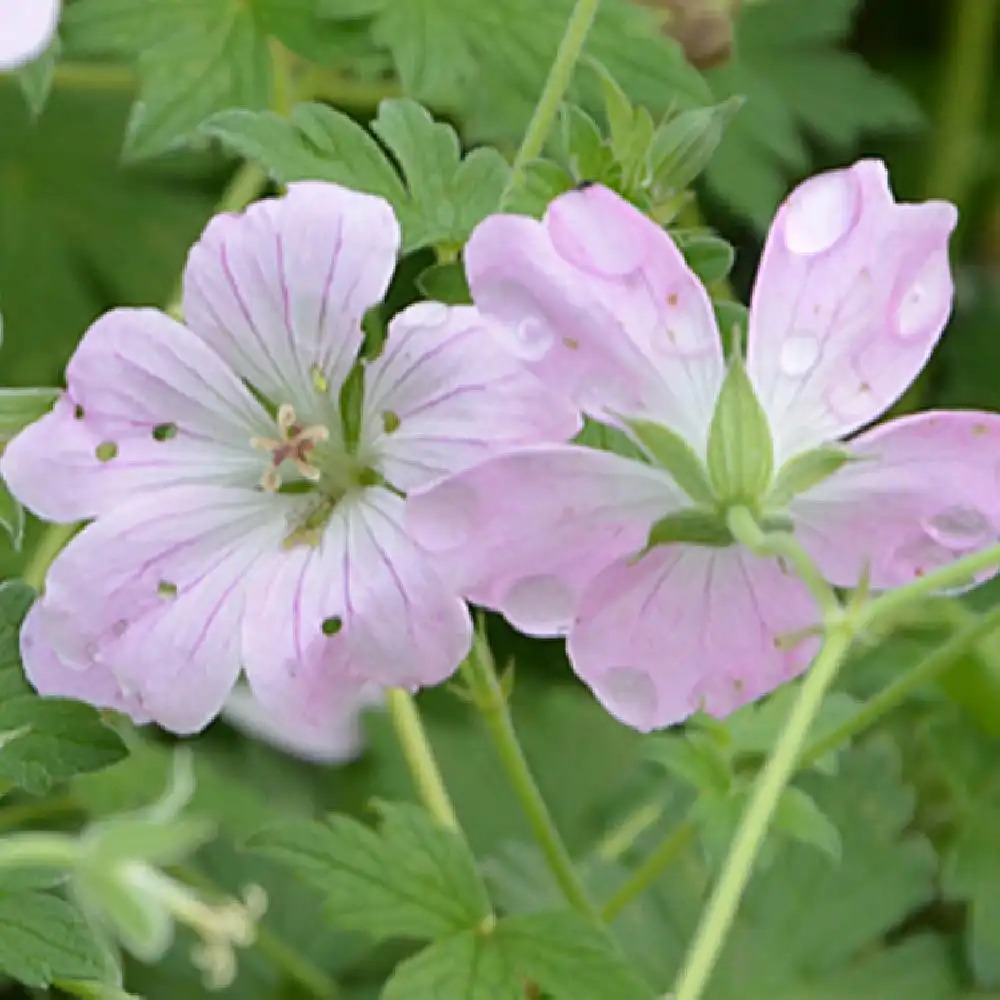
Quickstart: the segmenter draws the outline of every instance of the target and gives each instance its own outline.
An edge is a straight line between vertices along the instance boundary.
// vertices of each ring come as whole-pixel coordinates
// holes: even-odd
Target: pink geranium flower
[[[642,730],[673,724],[700,708],[722,716],[798,674],[814,654],[819,613],[804,584],[776,560],[758,557],[732,541],[726,527],[727,506],[752,506],[760,519],[791,529],[833,585],[852,587],[868,572],[874,588],[891,588],[995,540],[1000,532],[1000,417],[978,412],[935,412],[896,420],[830,447],[881,415],[902,393],[925,364],[949,315],[953,291],[946,248],[957,214],[949,203],[895,204],[881,163],[869,161],[812,178],[795,190],[780,209],[768,236],[752,298],[745,370],[757,402],[729,427],[728,460],[740,464],[754,407],[772,438],[760,488],[747,497],[728,495],[709,474],[709,435],[727,370],[709,297],[666,234],[616,195],[595,185],[555,199],[542,221],[513,216],[491,216],[473,234],[466,257],[471,290],[479,310],[506,323],[526,364],[594,418],[627,433],[646,453],[646,461],[573,445],[538,446],[488,461],[415,497],[408,514],[419,537],[436,550],[448,575],[469,598],[500,611],[521,630],[536,635],[568,634],[568,653],[577,672],[615,716]]]
[[[422,302],[403,311],[390,324],[385,351],[364,367],[363,391],[354,366],[363,341],[362,317],[386,292],[399,248],[399,227],[387,202],[328,184],[302,182],[281,198],[258,202],[242,214],[215,217],[191,252],[184,277],[183,326],[157,310],[120,308],[102,317],[88,331],[67,367],[68,388],[51,413],[14,438],[3,455],[2,472],[16,496],[41,517],[59,522],[96,518],[57,558],[21,635],[26,673],[41,693],[66,695],[120,709],[178,732],[197,731],[217,714],[243,668],[256,698],[276,718],[316,729],[369,684],[409,686],[437,683],[454,671],[470,644],[469,612],[403,528],[404,493],[515,444],[567,438],[579,427],[573,407],[553,403],[543,385],[514,361],[476,310]]]
[[[39,56],[50,44],[57,28],[61,5],[60,0],[0,0],[0,72],[16,69]]]

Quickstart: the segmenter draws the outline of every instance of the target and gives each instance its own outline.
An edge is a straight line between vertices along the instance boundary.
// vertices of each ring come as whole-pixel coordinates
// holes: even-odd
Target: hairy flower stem
[[[442,826],[459,833],[461,829],[413,697],[408,692],[401,689],[391,689],[387,695],[387,704],[394,727],[407,764],[421,800],[429,812]]]
[[[847,619],[829,626],[824,645],[806,677],[797,700],[770,756],[756,783],[717,881],[706,905],[674,990],[675,1000],[697,1000],[701,997],[722,948],[781,796],[795,769],[810,728],[834,679],[851,645],[854,633],[851,622]]]
[[[473,701],[483,718],[501,762],[528,822],[552,873],[568,902],[577,910],[597,923],[602,921],[595,904],[590,899],[533,776],[514,729],[504,692],[499,681],[485,635],[478,629],[472,651],[461,669]]]
[[[499,210],[503,211],[522,179],[525,165],[540,155],[553,126],[561,103],[571,80],[573,71],[582,51],[599,6],[599,0],[577,0],[568,22],[544,86],[513,164],[509,178],[500,199]]]

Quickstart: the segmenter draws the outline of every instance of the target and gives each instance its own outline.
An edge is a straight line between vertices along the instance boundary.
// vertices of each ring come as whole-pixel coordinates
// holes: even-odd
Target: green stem
[[[403,689],[390,689],[387,695],[387,705],[400,744],[409,769],[422,802],[434,818],[443,826],[457,832],[461,831],[453,806],[440,773],[433,750],[428,739],[413,697]]]
[[[806,677],[784,728],[771,755],[757,780],[724,864],[704,911],[675,987],[675,1000],[697,1000],[701,997],[723,945],[782,793],[793,773],[810,728],[834,679],[851,645],[853,633],[850,622],[842,621],[829,627],[824,645]]]
[[[614,861],[621,857],[635,844],[639,837],[657,823],[664,811],[664,803],[658,799],[643,804],[628,814],[624,820],[601,839],[594,849],[594,854],[603,860]]]
[[[834,592],[811,559],[792,534],[784,532],[764,533],[747,507],[732,507],[727,513],[727,524],[734,538],[756,554],[783,559],[791,565],[806,585],[829,621],[834,622],[840,619],[842,612],[841,605]]]
[[[690,845],[694,839],[695,827],[693,821],[685,821],[671,832],[649,856],[629,877],[606,902],[602,908],[601,915],[604,921],[610,923],[635,899],[651,886]]]
[[[68,835],[54,833],[24,832],[9,835],[0,839],[0,869],[27,867],[44,867],[73,868],[80,856],[80,848],[78,842]]]
[[[932,157],[926,180],[927,197],[945,198],[960,204],[964,201],[976,153],[977,129],[985,111],[991,76],[991,65],[995,50],[995,37],[1000,5],[999,0],[954,0],[946,54],[937,88],[940,103],[931,147]]]
[[[599,5],[599,0],[578,0],[571,14],[542,91],[513,164],[511,172],[500,200],[500,210],[506,205],[522,179],[525,165],[540,155],[553,126],[561,103],[568,87],[576,64],[581,54]]]
[[[907,672],[868,700],[854,715],[810,744],[799,757],[798,768],[804,769],[870,727],[890,711],[902,703],[911,693],[943,673],[987,636],[1000,627],[1000,606],[980,616],[975,616],[970,624],[958,631],[946,642],[922,659]]]
[[[861,612],[859,627],[865,627],[890,621],[915,600],[967,585],[971,579],[985,571],[1000,565],[1000,543],[966,556],[927,574],[903,586],[885,592],[870,602]]]
[[[462,666],[462,671],[475,704],[482,716],[504,769],[535,837],[552,873],[568,902],[576,909],[596,922],[600,922],[600,916],[582,882],[533,776],[514,729],[506,698],[499,681],[485,637],[480,630],[476,636],[473,650]]]

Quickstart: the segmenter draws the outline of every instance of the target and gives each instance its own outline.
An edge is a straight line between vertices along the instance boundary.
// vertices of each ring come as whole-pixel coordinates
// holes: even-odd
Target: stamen
[[[291,404],[283,403],[278,408],[276,420],[281,436],[279,440],[258,436],[251,437],[250,444],[253,449],[270,453],[271,463],[261,476],[260,485],[266,492],[275,492],[281,487],[280,466],[286,461],[291,462],[302,477],[310,482],[318,482],[322,476],[320,470],[308,460],[308,453],[329,439],[329,431],[325,426],[317,425],[302,427],[297,421],[295,410]]]

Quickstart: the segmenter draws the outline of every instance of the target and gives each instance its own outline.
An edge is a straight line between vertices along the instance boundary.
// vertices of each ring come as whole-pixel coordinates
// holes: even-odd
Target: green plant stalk
[[[756,782],[717,881],[706,905],[674,990],[675,1000],[698,1000],[702,994],[724,944],[755,862],[782,794],[794,771],[810,728],[834,679],[852,643],[853,630],[849,621],[845,620],[829,626],[825,643],[805,679],[798,697],[771,755]]]
[[[692,843],[696,831],[695,824],[688,820],[676,827],[616,891],[605,903],[601,909],[601,918],[609,924],[633,901],[654,883]]]
[[[82,811],[81,807],[70,794],[43,799],[16,803],[0,808],[0,830],[6,830],[22,826],[29,822],[35,823],[53,818]]]
[[[421,800],[432,816],[443,826],[456,832],[462,832],[459,823],[439,770],[433,750],[428,739],[413,698],[408,692],[401,689],[390,689],[387,694],[387,703],[391,719],[407,764]]]
[[[504,208],[523,177],[525,165],[539,156],[552,129],[561,103],[569,86],[575,66],[581,54],[599,6],[599,0],[577,0],[569,19],[542,91],[534,110],[522,142],[515,157],[510,175],[500,199],[500,211]]]
[[[749,509],[745,507],[733,507],[727,513],[727,524],[734,538],[757,555],[777,557],[790,564],[809,589],[813,597],[829,621],[838,621],[842,613],[841,605],[832,589],[808,555],[791,533],[782,532],[765,533],[759,526]]]
[[[0,838],[0,869],[27,867],[52,867],[67,869],[74,867],[80,858],[80,846],[75,838],[65,834],[37,832],[19,832]]]
[[[910,694],[942,674],[959,659],[974,649],[978,643],[1000,627],[1000,606],[980,616],[973,616],[970,623],[958,631],[942,645],[922,659],[907,672],[864,703],[856,713],[838,726],[814,741],[803,752],[798,763],[798,769],[807,768],[826,755],[873,725],[889,712],[905,701]]]
[[[996,47],[996,33],[1000,10],[1000,0],[955,0],[951,6],[951,21],[945,58],[938,84],[939,103],[925,188],[926,197],[945,198],[960,204],[965,200],[975,155],[976,131],[985,111],[991,76],[991,65]]]
[[[502,689],[484,636],[480,633],[476,636],[473,649],[461,668],[473,701],[482,716],[504,769],[531,829],[553,875],[570,905],[597,923],[601,923],[601,917],[585,888],[533,776],[514,729],[505,694]]]

